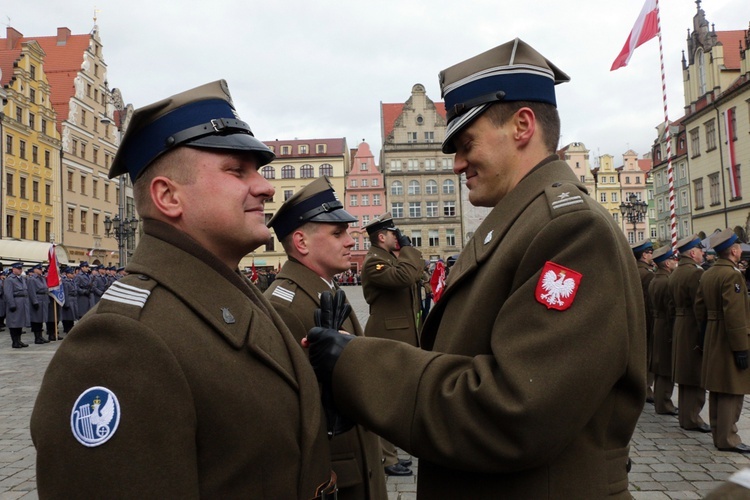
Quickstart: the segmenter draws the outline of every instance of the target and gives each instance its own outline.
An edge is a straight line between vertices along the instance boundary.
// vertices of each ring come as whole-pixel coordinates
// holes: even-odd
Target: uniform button
[[[144,275],[140,274],[142,275],[138,275],[138,279],[145,281],[148,281],[150,278],[148,276]]]

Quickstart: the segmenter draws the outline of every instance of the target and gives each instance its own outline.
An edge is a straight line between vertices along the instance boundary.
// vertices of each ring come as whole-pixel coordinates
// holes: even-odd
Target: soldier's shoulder
[[[159,284],[155,279],[143,274],[130,274],[117,281],[112,283],[103,294],[97,308],[97,313],[114,313],[136,319],[139,317],[151,297],[153,292]]]
[[[579,186],[572,182],[561,181],[550,184],[544,189],[544,195],[549,206],[551,217],[554,218],[571,212],[591,210],[590,197]]]
[[[293,281],[287,278],[278,278],[278,276],[264,293],[265,297],[273,304],[279,304],[289,306],[295,299],[298,289],[298,285]]]

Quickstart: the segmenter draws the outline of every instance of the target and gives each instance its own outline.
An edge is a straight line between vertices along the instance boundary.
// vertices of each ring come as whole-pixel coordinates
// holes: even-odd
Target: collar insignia
[[[233,324],[235,323],[235,319],[231,312],[230,312],[228,308],[221,308],[223,321],[224,320],[226,324]]]

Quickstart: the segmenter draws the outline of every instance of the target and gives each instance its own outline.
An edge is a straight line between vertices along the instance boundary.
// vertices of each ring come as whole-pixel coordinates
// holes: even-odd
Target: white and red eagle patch
[[[580,273],[551,262],[547,261],[541,273],[535,292],[535,296],[538,302],[544,305],[549,309],[566,310],[572,305],[582,277]]]

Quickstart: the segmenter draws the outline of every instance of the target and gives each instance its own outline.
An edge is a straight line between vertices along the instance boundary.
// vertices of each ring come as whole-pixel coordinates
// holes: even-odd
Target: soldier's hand
[[[337,290],[334,295],[327,291],[322,293],[320,299],[321,304],[319,309],[316,309],[314,313],[315,326],[337,330],[341,330],[343,324],[351,313],[351,306],[346,301],[346,296],[343,290]]]
[[[733,351],[734,359],[736,367],[740,370],[744,370],[748,368],[748,350],[744,350],[740,351]]]
[[[395,231],[395,235],[397,239],[398,243],[400,247],[412,246],[412,243],[409,237],[401,233],[400,229],[396,229]]]
[[[314,327],[308,333],[306,338],[310,361],[319,381],[323,383],[330,383],[332,379],[332,373],[337,361],[347,344],[356,337],[340,333],[336,330],[328,328]]]
[[[36,310],[39,309],[40,306],[39,303],[35,303],[33,305],[32,303],[32,307]]]
[[[9,309],[10,312],[15,312],[17,309],[17,307],[15,306],[10,306]]]

